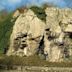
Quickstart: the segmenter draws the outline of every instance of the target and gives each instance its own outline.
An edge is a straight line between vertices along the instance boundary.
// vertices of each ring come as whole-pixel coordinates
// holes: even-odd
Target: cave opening
[[[70,33],[68,34],[70,39],[72,39],[72,33]]]
[[[44,53],[44,46],[45,48],[44,43],[44,36],[43,36],[39,44],[38,51],[37,50],[37,55],[39,55],[40,59],[46,60],[46,55]]]
[[[44,54],[44,36],[43,36],[39,44],[39,45],[38,49],[37,54]]]
[[[27,44],[21,44],[21,45],[20,49],[24,49],[26,46],[27,48]]]

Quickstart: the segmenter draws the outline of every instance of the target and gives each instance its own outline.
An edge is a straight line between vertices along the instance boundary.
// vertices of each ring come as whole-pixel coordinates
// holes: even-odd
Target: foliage
[[[12,22],[11,21],[12,17],[12,13],[9,13],[6,18],[2,21],[0,21],[0,53],[3,53],[3,49],[8,46],[9,42],[9,40],[12,29],[14,23]]]
[[[58,6],[52,3],[44,3],[42,6],[43,9],[46,9],[47,7],[51,8],[49,7],[56,7]]]
[[[38,18],[45,22],[46,22],[46,14],[44,9],[40,7],[34,6],[33,6],[29,9],[34,10],[32,11],[36,14]]]

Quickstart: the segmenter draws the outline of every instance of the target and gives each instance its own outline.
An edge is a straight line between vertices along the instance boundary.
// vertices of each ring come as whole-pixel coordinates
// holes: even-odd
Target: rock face
[[[72,53],[70,47],[72,47],[72,44],[69,43],[72,43],[70,40],[71,37],[72,39],[72,37],[69,36],[70,33],[72,36],[72,10],[70,9],[65,9],[51,8],[47,8],[46,11],[47,16],[46,19],[46,25],[47,29],[46,30],[45,45],[44,52],[48,54],[47,59],[48,60],[53,62],[57,61],[55,62],[60,61],[62,61],[64,57],[65,58],[67,58],[71,55],[69,53]],[[70,48],[70,52],[69,51]]]
[[[39,44],[41,40],[44,33],[45,23],[43,22],[39,19],[37,17],[34,13],[33,11],[29,10],[23,14],[20,15],[16,21],[14,26],[13,29],[13,30],[10,40],[11,41],[9,50],[7,54],[10,55],[14,55],[25,56],[26,55],[27,56],[32,55],[36,53],[37,49],[39,46]]]
[[[19,15],[19,17],[17,19],[13,28],[13,31],[10,38],[10,45],[9,49],[7,53],[7,55],[13,55],[24,56],[28,56],[36,54],[36,53],[40,55],[40,54],[44,56],[46,60],[50,61],[51,62],[57,62],[65,60],[67,58],[71,57],[72,55],[72,49],[71,51],[72,45],[72,10],[70,9],[62,9],[56,8],[50,7],[52,8],[46,8],[46,10],[45,11],[47,16],[46,17],[46,23],[39,19],[34,12],[30,9],[29,9],[25,12]]]

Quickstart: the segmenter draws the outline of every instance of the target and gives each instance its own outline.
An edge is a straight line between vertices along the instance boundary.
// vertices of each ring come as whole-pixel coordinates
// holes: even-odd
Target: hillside
[[[3,21],[4,21],[4,20],[8,14],[9,13],[5,10],[1,10],[3,11],[0,11],[0,22]]]
[[[14,24],[15,23],[11,22],[12,16],[14,14],[10,13],[5,17],[4,16],[3,21],[0,21],[0,53],[3,53],[4,52],[4,48],[5,48],[9,45],[9,41],[10,35],[12,31],[12,28]]]

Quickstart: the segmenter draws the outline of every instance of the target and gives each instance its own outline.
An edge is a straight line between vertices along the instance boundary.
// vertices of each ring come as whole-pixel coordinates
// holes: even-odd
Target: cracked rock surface
[[[62,9],[51,7],[50,8],[46,8],[45,12],[47,16],[46,17],[46,22],[44,22],[38,18],[34,12],[30,9],[29,9],[25,12],[19,15],[19,16],[16,21],[14,26],[13,29],[10,39],[10,45],[9,49],[7,53],[7,55],[11,55],[26,56],[30,56],[35,54],[42,55],[44,56],[47,61],[53,62],[57,62],[62,61],[66,59],[69,59],[72,55],[72,10],[70,9]]]

